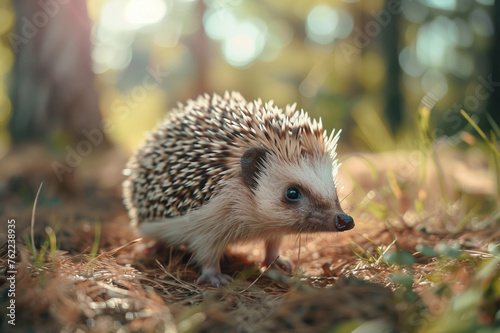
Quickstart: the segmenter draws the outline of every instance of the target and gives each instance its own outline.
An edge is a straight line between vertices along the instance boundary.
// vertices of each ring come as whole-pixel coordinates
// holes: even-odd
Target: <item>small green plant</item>
[[[430,134],[430,115],[431,111],[427,106],[422,106],[419,111],[418,127],[418,131],[420,135],[420,142],[419,146],[422,156],[430,157],[435,168],[443,203],[446,208],[448,205],[448,199],[446,193],[445,187],[444,174],[436,154],[434,147],[434,142],[435,138]],[[426,169],[427,158],[421,158],[420,169],[421,173],[420,177],[421,187],[422,189],[426,178],[427,167]]]
[[[39,251],[37,251],[34,234],[35,218],[36,208],[38,200],[41,190],[43,186],[43,181],[39,186],[34,202],[32,212],[31,225],[31,229],[30,238],[26,237],[25,241],[28,246],[28,248],[32,254],[34,267],[39,268],[43,267],[46,262],[45,254],[46,255],[48,251],[53,259],[54,259],[57,252],[57,240],[56,235],[54,231],[50,226],[45,229],[47,236],[41,246]]]
[[[99,221],[95,223],[94,232],[94,240],[89,256],[91,261],[97,257],[97,255],[99,249],[101,234],[101,224]]]
[[[33,258],[33,264],[35,268],[41,268],[45,266],[47,262],[46,256],[49,254],[52,259],[52,268],[54,268],[55,259],[57,252],[57,241],[56,234],[50,226],[45,229],[47,235],[41,245],[38,251],[33,241],[27,235],[24,239],[27,245],[29,250],[32,254]]]
[[[374,245],[375,250],[374,252],[370,252],[364,249],[362,246],[351,240],[352,243],[357,247],[359,252],[353,251],[354,254],[363,261],[377,265],[384,261],[384,257],[391,247],[396,243],[397,239],[396,239],[384,249],[383,246],[377,245],[375,241],[366,236],[362,236]]]
[[[492,246],[490,250],[493,256],[489,259],[478,261],[476,269],[477,271],[472,281],[468,281],[467,286],[462,292],[450,295],[448,305],[443,313],[439,314],[429,314],[426,321],[423,326],[422,332],[430,333],[435,332],[451,333],[460,332],[466,333],[473,332],[477,332],[492,333],[497,332],[500,325],[500,318],[498,318],[498,307],[497,303],[500,296],[500,272],[498,269],[500,262],[500,257],[494,254],[496,250],[496,246]]]

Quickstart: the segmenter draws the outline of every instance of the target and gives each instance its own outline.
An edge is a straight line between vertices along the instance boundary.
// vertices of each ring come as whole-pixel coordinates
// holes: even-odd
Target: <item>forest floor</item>
[[[84,159],[73,172],[66,172],[60,182],[53,168],[54,156],[43,147],[27,146],[11,152],[0,161],[0,226],[0,302],[1,306],[0,331],[5,332],[88,332],[420,332],[500,332],[500,216],[496,174],[490,166],[489,156],[484,150],[470,147],[464,149],[437,147],[429,154],[419,151],[403,151],[373,154],[342,154],[339,178],[339,191],[343,207],[357,221],[354,229],[345,233],[290,236],[283,245],[282,255],[292,260],[297,268],[294,275],[261,267],[263,252],[261,243],[237,244],[230,248],[222,263],[223,272],[234,277],[234,282],[222,288],[194,284],[199,271],[184,248],[156,248],[152,254],[152,241],[144,240],[128,224],[129,220],[121,201],[121,170],[126,160],[125,154],[116,149]],[[15,225],[15,258],[9,253],[8,230],[10,223]],[[37,191],[43,180],[43,186],[38,198],[32,227],[32,211]],[[9,308],[14,298],[15,310]]]

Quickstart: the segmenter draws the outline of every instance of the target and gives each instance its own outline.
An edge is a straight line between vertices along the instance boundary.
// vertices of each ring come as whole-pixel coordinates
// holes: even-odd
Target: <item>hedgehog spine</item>
[[[335,150],[340,131],[327,136],[321,121],[311,120],[304,110],[295,111],[295,104],[287,106],[284,111],[271,102],[263,103],[260,99],[249,103],[239,94],[226,92],[223,97],[206,94],[177,107],[158,127],[132,157],[128,164],[129,176],[124,182],[124,199],[133,223],[139,224],[144,235],[159,238],[175,245],[186,244],[194,254],[194,258],[203,266],[199,280],[216,284],[229,282],[229,278],[221,274],[218,261],[226,245],[236,241],[262,238],[266,244],[266,262],[270,263],[276,257],[282,235],[293,233],[323,231],[345,231],[355,226],[353,220],[341,210],[335,187],[335,177],[338,166]],[[284,260],[278,260],[278,265],[290,272],[292,264]],[[295,197],[288,197],[290,188]]]

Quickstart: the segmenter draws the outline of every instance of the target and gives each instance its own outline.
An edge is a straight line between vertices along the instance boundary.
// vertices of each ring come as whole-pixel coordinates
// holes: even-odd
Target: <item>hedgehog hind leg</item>
[[[220,259],[225,248],[225,243],[216,241],[210,232],[213,228],[209,226],[207,222],[194,216],[185,215],[147,223],[142,223],[139,227],[142,234],[147,237],[156,238],[168,244],[175,245],[187,245],[189,250],[193,253],[193,260],[202,267],[201,275],[196,281],[197,284],[206,282],[218,287],[226,284],[233,280],[231,277],[222,273],[220,267]]]
[[[273,238],[265,240],[265,252],[266,250],[265,259],[263,265],[268,266],[272,265],[279,268],[287,273],[292,274],[294,269],[294,265],[290,260],[280,257],[279,252],[279,248],[282,242],[282,238]]]
[[[205,242],[190,244],[194,255],[193,259],[201,266],[201,273],[196,282],[198,284],[205,283],[209,283],[216,287],[220,287],[220,285],[225,285],[232,281],[232,277],[221,272],[220,262],[225,246],[218,242],[211,243],[208,247]]]

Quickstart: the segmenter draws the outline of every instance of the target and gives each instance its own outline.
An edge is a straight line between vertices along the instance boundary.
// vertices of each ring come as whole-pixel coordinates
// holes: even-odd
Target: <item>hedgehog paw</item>
[[[293,264],[290,260],[279,257],[277,259],[273,259],[270,264],[266,261],[263,265],[268,266],[272,263],[271,267],[279,268],[281,270],[289,274],[293,274],[294,269],[294,265]]]
[[[197,284],[204,283],[209,283],[218,288],[221,286],[219,285],[225,285],[232,281],[232,277],[228,275],[224,274],[223,274],[219,271],[208,270],[204,270],[201,275],[200,275],[196,281]]]
[[[293,264],[290,260],[279,257],[276,261],[275,261],[273,266],[275,266],[289,274],[293,274],[294,269],[294,265]]]

